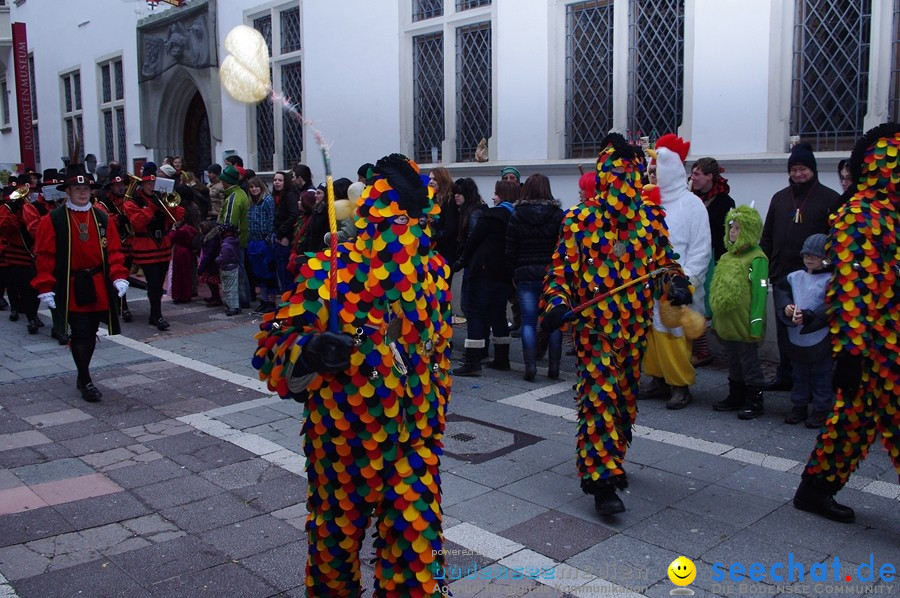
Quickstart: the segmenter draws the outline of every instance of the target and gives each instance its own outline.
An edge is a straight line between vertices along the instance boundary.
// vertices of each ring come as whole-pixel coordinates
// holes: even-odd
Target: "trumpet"
[[[138,186],[141,182],[140,178],[132,174],[126,173],[129,179],[129,182],[125,192],[124,197],[129,200],[133,200],[133,196],[134,192]]]
[[[29,186],[24,185],[15,189],[10,195],[11,200],[20,202],[24,204],[30,201],[31,190]]]

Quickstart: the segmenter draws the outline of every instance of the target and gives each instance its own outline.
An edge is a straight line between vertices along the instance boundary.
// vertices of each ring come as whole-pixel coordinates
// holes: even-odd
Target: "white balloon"
[[[219,70],[220,79],[227,92],[237,101],[248,103],[258,103],[268,95],[271,87],[268,49],[265,40],[260,32],[253,28],[240,24],[229,32],[225,40],[225,49],[228,54],[223,61]]]

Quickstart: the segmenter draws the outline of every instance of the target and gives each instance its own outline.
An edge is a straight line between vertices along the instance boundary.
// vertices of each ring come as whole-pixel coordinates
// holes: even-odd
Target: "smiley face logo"
[[[669,565],[667,572],[672,583],[678,586],[686,586],[692,583],[696,576],[697,570],[693,562],[684,556],[680,556]]]

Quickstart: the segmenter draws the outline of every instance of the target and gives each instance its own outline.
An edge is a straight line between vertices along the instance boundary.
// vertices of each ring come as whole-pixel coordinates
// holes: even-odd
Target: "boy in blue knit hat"
[[[801,255],[805,269],[789,273],[784,282],[775,288],[776,315],[787,327],[788,341],[788,355],[793,365],[792,409],[784,421],[789,424],[796,424],[805,420],[807,428],[818,429],[823,425],[832,408],[834,393],[831,385],[833,365],[831,346],[825,309],[826,288],[830,279],[830,273],[826,267],[825,256],[826,234],[813,234],[806,238],[801,251]],[[812,402],[812,413],[808,413],[808,406]]]

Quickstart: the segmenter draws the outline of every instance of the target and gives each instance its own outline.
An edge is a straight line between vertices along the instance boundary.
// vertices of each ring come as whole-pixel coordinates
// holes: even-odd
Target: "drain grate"
[[[468,442],[473,440],[477,437],[471,434],[463,433],[451,434],[451,438],[458,440],[462,442]]]

